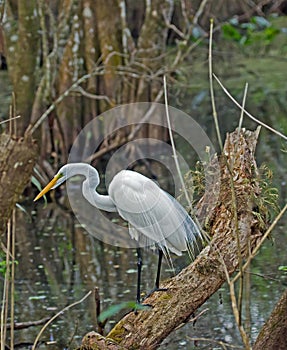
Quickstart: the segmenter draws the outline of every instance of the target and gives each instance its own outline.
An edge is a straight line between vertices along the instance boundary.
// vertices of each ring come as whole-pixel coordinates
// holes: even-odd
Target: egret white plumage
[[[179,256],[186,250],[193,258],[195,250],[197,250],[197,243],[202,240],[200,230],[185,210],[178,201],[158,186],[155,182],[141,174],[134,171],[124,170],[115,175],[108,188],[108,195],[102,195],[95,191],[100,183],[99,172],[90,165],[85,163],[71,163],[63,166],[49,183],[37,196],[34,200],[35,202],[50,190],[60,186],[63,182],[72,177],[78,175],[83,175],[85,178],[82,185],[82,192],[87,201],[94,206],[102,210],[109,212],[117,212],[129,225],[129,233],[132,239],[136,240],[140,246],[154,246],[158,248],[159,254],[159,259],[155,285],[155,290],[159,289],[161,263],[163,253],[170,261],[170,252]],[[140,250],[138,247],[138,272],[137,295],[137,302],[140,302],[140,280],[142,264]]]

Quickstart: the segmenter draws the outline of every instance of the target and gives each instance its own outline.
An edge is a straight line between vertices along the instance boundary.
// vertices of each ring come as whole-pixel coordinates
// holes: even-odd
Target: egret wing
[[[196,235],[200,234],[195,224],[181,205],[172,197],[164,191],[153,181],[138,173],[130,171],[121,171],[113,180],[109,188],[109,193],[116,206],[119,213],[130,225],[130,233],[131,237],[137,240],[140,245],[156,245],[164,250],[168,250],[180,256],[181,252],[189,249],[188,242],[193,242]]]

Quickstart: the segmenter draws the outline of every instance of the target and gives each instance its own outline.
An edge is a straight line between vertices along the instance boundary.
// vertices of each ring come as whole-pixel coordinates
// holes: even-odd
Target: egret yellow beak
[[[61,174],[57,174],[59,175],[55,175],[55,176],[46,186],[39,194],[35,197],[34,202],[41,198],[44,195],[54,186],[55,186],[58,180],[62,177]]]

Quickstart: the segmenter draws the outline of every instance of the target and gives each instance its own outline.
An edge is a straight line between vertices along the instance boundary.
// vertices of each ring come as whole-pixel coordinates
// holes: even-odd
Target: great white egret
[[[155,182],[141,174],[134,171],[124,170],[115,175],[108,188],[108,195],[101,195],[95,191],[100,182],[98,171],[90,165],[85,163],[71,163],[63,166],[45,188],[35,197],[34,202],[40,198],[50,190],[60,186],[63,182],[72,177],[78,175],[83,175],[85,178],[82,185],[82,192],[84,197],[94,206],[102,210],[110,212],[116,212],[129,223],[129,235],[138,242],[139,246],[154,246],[158,248],[159,255],[157,271],[154,290],[159,290],[160,272],[163,253],[170,261],[170,252],[179,256],[184,251],[188,251],[193,258],[197,246],[197,242],[202,240],[201,233],[197,226],[185,210],[176,199],[160,188]],[[137,249],[138,261],[137,302],[140,302],[140,282],[142,262],[140,248]]]

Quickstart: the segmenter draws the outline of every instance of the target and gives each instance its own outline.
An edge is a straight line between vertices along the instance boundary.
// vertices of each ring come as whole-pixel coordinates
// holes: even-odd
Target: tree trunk
[[[29,123],[37,85],[37,76],[39,65],[38,49],[40,48],[39,21],[37,10],[37,2],[34,0],[29,1],[18,1],[15,9],[13,1],[7,1],[7,8],[8,16],[5,16],[4,31],[7,60],[9,68],[9,74],[12,81],[16,99],[16,113],[21,115],[21,119],[17,122],[18,134],[23,135]]]
[[[254,345],[253,350],[260,350],[264,349],[273,350],[287,350],[287,288],[275,307],[266,323],[265,323],[258,336]]]
[[[257,240],[262,236],[258,219],[260,213],[254,214],[258,209],[257,200],[260,196],[260,188],[256,164],[254,156],[259,130],[254,132],[242,131],[239,136],[237,131],[227,136],[224,148],[224,156],[219,158],[220,166],[220,177],[214,187],[215,191],[220,188],[219,196],[215,204],[213,197],[214,193],[206,193],[200,201],[197,210],[197,217],[209,227],[209,234],[212,238],[211,242],[200,254],[193,263],[183,270],[176,276],[161,284],[160,288],[167,288],[166,292],[155,293],[145,300],[145,303],[152,305],[151,309],[137,313],[131,312],[122,319],[111,331],[107,336],[105,347],[101,345],[100,349],[156,349],[160,344],[175,328],[188,321],[191,316],[211,295],[215,293],[226,280],[226,272],[230,275],[238,268],[240,259],[246,258],[256,245]],[[98,344],[103,344],[103,336],[97,344],[98,335],[93,331],[85,336],[81,350],[88,349],[97,349]],[[231,174],[233,180],[236,202],[232,199],[231,186]],[[216,158],[211,163],[212,170]],[[234,210],[237,209],[237,221]],[[95,343],[95,347],[88,347]]]
[[[12,211],[24,190],[30,180],[32,172],[37,156],[37,145],[27,136],[17,140],[12,138],[6,134],[1,134],[0,137],[0,234],[2,235],[5,231],[7,222],[11,215]]]
[[[61,95],[78,79],[82,76],[83,72],[82,52],[81,48],[82,32],[82,19],[80,15],[81,9],[77,7],[73,16],[72,19],[71,31],[64,49],[58,69],[58,75],[56,79],[56,85],[57,95]],[[51,128],[55,144],[57,140],[61,140],[61,146],[59,150],[53,150],[58,154],[62,152],[67,157],[68,153],[78,132],[83,126],[80,118],[83,100],[79,95],[74,93],[67,96],[60,102],[56,108],[56,117]],[[54,131],[58,130],[56,126],[60,127],[63,133],[62,138],[60,134]],[[67,159],[62,160],[66,163]]]
[[[121,55],[122,51],[121,40],[122,36],[122,32],[120,16],[120,9],[117,0],[99,0],[94,3],[96,14],[98,37],[102,59],[104,67],[104,89],[103,93],[109,97],[112,101],[116,101],[121,92],[120,80],[116,72],[118,66],[122,64],[122,59]],[[101,109],[102,113],[105,109]]]

